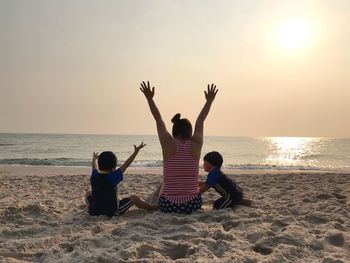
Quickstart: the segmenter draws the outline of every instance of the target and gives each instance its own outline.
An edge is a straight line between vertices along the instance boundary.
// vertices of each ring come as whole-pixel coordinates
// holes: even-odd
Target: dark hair
[[[192,127],[191,122],[187,119],[185,118],[181,119],[181,115],[182,114],[178,113],[172,118],[173,127],[172,130],[172,134],[174,138],[180,138],[184,140],[190,139],[192,135]]]
[[[109,151],[105,151],[101,153],[98,158],[98,164],[99,170],[107,171],[112,169],[116,167],[117,163],[117,158],[115,154],[113,152]]]
[[[208,162],[214,166],[221,167],[223,163],[223,159],[222,155],[218,152],[217,151],[213,151],[206,154],[203,159]]]

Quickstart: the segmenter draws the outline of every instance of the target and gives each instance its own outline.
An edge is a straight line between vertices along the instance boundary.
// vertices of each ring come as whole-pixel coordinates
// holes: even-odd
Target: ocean
[[[350,139],[307,137],[225,137],[205,136],[202,155],[213,150],[219,151],[224,157],[224,168],[244,170],[308,170],[331,171],[350,171]],[[90,166],[92,153],[110,150],[116,153],[119,164],[123,162],[133,151],[133,145],[143,142],[147,145],[139,154],[131,166],[136,167],[162,167],[162,161],[161,147],[156,135],[83,135],[61,134],[18,134],[0,133],[0,164],[21,165],[68,166]]]

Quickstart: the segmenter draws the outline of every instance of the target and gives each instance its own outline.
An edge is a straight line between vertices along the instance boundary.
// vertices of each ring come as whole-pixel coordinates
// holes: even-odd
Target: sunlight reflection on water
[[[320,143],[321,138],[301,137],[273,137],[271,138],[265,138],[265,140],[269,141],[270,153],[265,159],[264,162],[271,165],[299,165],[307,163],[310,167],[311,166],[315,165],[313,158],[306,160],[311,156],[316,156],[320,153],[319,149]]]

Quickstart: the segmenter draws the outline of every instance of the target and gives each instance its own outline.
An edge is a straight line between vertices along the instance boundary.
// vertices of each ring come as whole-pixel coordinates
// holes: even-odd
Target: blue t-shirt
[[[100,175],[106,175],[106,178],[109,180],[113,187],[116,187],[118,183],[120,183],[123,179],[123,174],[121,170],[119,169],[116,170],[106,174],[102,173],[99,173],[97,169],[93,169],[91,174],[91,178],[96,177]]]
[[[207,185],[214,188],[220,195],[224,196],[237,194],[237,192],[241,192],[241,190],[232,179],[228,178],[218,167],[214,167],[207,175],[206,184]]]
[[[95,169],[93,169],[91,175],[90,179],[92,191],[92,201],[89,208],[90,215],[106,215],[110,217],[114,215],[118,208],[117,201],[117,186],[123,179],[123,172],[119,169],[109,173],[100,173]]]

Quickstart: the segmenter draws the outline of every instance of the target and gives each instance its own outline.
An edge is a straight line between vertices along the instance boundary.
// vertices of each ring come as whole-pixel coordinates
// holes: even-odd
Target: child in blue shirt
[[[216,209],[221,209],[231,207],[236,204],[240,204],[250,206],[253,201],[243,198],[243,191],[233,180],[229,178],[221,171],[221,167],[223,163],[223,159],[220,153],[215,151],[207,153],[204,157],[204,171],[209,172],[205,182],[199,182],[200,192],[203,193],[213,187],[222,197],[214,201],[213,207]]]
[[[121,215],[134,205],[139,208],[152,210],[157,209],[157,207],[150,205],[137,196],[136,195],[132,195],[127,198],[119,200],[118,197],[118,185],[123,179],[123,174],[138,154],[139,150],[143,148],[146,145],[142,143],[138,146],[134,146],[134,153],[116,170],[117,163],[117,159],[114,153],[110,151],[102,152],[99,156],[97,153],[93,153],[91,178],[90,179],[92,192],[88,191],[86,194],[86,202],[88,205],[90,215],[106,215],[110,217],[114,215]]]

